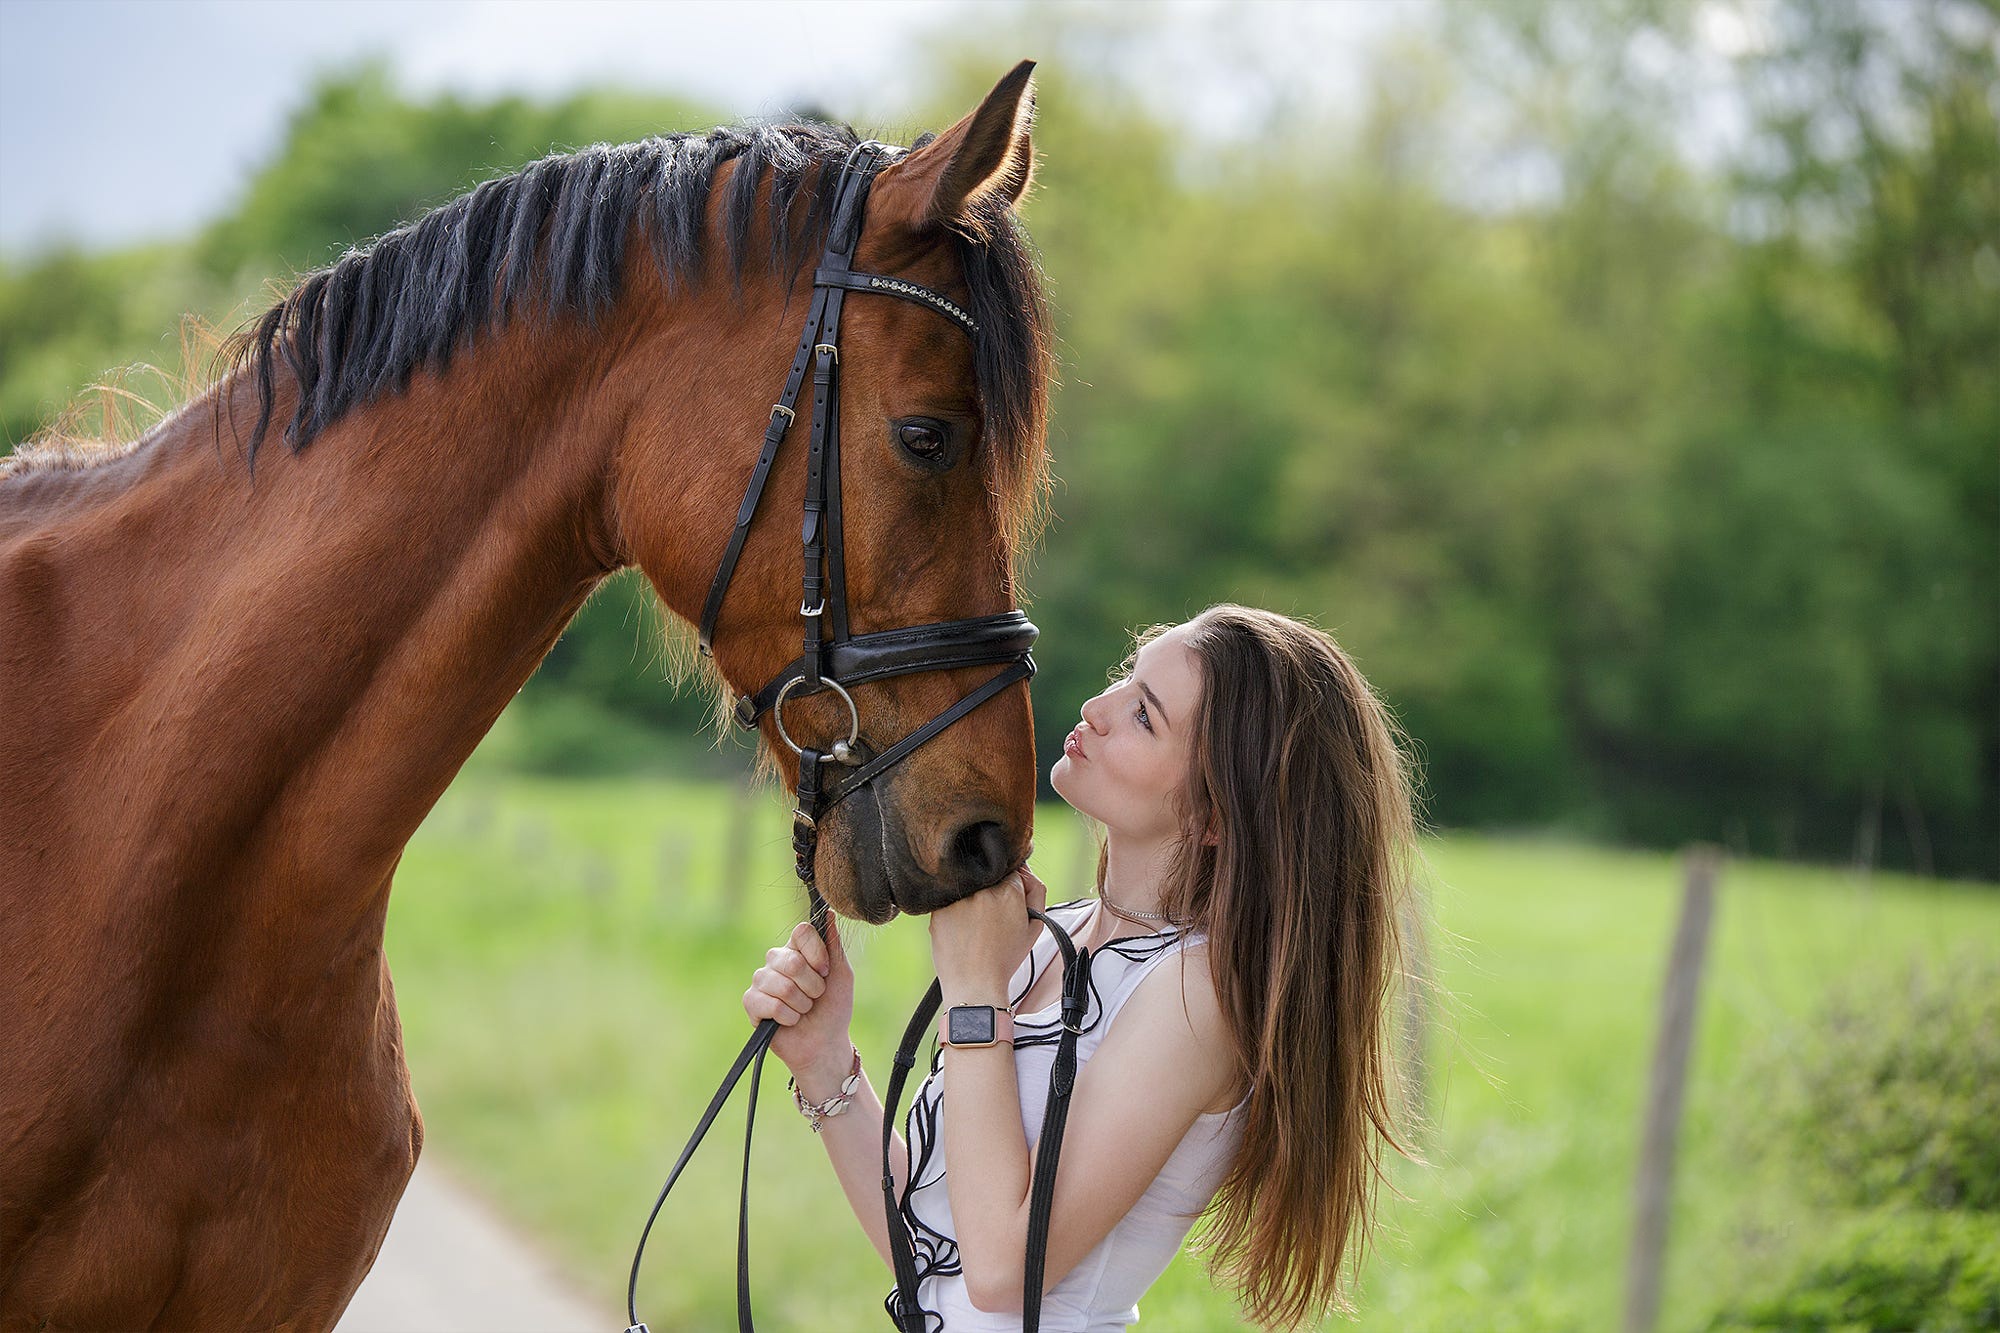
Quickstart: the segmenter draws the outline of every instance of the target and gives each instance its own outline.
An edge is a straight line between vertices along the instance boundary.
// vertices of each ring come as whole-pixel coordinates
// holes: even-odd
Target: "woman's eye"
[[[1147,712],[1146,706],[1141,703],[1135,714],[1136,719],[1143,728],[1149,732],[1153,730]]]
[[[908,454],[919,461],[935,465],[949,462],[949,434],[940,423],[928,421],[905,421],[896,427],[895,434],[898,445]]]

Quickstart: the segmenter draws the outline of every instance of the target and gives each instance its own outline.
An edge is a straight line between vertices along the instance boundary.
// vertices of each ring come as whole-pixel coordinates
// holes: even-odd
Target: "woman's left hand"
[[[929,923],[934,965],[947,1002],[959,997],[975,1003],[1007,1004],[1012,976],[1028,954],[1040,928],[1026,909],[1046,910],[1047,887],[1024,866],[995,885],[929,914]]]

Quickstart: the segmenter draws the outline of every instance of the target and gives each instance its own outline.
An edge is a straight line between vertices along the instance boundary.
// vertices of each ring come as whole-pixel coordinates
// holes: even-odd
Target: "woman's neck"
[[[1155,932],[1168,923],[1127,913],[1159,913],[1174,855],[1173,840],[1142,841],[1107,833],[1105,874],[1100,896],[1102,907],[1098,918],[1104,931],[1098,943],[1127,934]]]

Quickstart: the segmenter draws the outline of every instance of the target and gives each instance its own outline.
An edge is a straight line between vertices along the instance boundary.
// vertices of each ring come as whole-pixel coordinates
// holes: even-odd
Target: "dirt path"
[[[426,1154],[420,1161],[375,1264],[336,1329],[336,1333],[620,1333],[625,1320],[582,1299],[562,1275]]]

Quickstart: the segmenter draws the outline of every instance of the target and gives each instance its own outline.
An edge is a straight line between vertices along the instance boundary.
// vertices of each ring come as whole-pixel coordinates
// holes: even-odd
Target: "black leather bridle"
[[[816,926],[824,917],[812,870],[819,821],[826,812],[964,716],[1036,670],[1029,652],[1039,632],[1020,610],[857,635],[851,631],[846,593],[839,448],[839,323],[848,292],[879,293],[920,304],[951,320],[975,339],[980,329],[970,313],[938,292],[906,280],[853,269],[853,256],[861,233],[868,191],[888,149],[872,140],[857,145],[842,166],[825,252],[815,273],[813,301],[782,394],[772,407],[763,445],[743,495],[732,532],[704,603],[699,630],[700,651],[711,655],[717,621],[779,448],[797,419],[797,400],[810,370],[812,391],[802,528],[803,570],[800,610],[804,630],[802,654],[760,689],[738,699],[733,713],[739,726],[754,730],[767,712],[775,716],[778,732],[800,761],[793,835],[800,876],[811,896]],[[901,674],[997,664],[1005,668],[952,706],[877,755],[861,740],[859,712],[848,687]],[[798,744],[784,726],[783,709],[788,700],[830,690],[845,701],[850,733],[824,750]],[[828,780],[822,770],[828,759],[849,770]]]
[[[943,295],[917,283],[853,268],[870,185],[892,150],[870,140],[857,145],[840,169],[826,247],[815,274],[812,304],[781,397],[776,401],[726,548],[705,600],[699,630],[700,650],[710,656],[717,621],[774,461],[798,416],[797,401],[809,371],[813,380],[803,519],[803,647],[800,656],[758,690],[737,700],[733,715],[740,726],[754,730],[768,712],[800,763],[792,835],[798,876],[807,889],[812,924],[824,939],[828,906],[816,887],[815,864],[819,825],[827,812],[956,722],[1036,670],[1029,652],[1039,632],[1020,610],[857,635],[851,632],[846,595],[839,453],[839,324],[848,292],[887,294],[934,310],[977,339],[981,330],[971,314]],[[1065,958],[1064,1025],[1033,1182],[1024,1310],[1024,1333],[1037,1329],[1055,1167],[1076,1063],[1075,1046],[1088,994],[1088,958],[1046,914],[1030,909],[1052,932]],[[899,675],[985,665],[1002,666],[993,677],[887,748],[875,753],[861,735],[859,710],[848,687]],[[669,1174],[641,1233],[628,1282],[628,1333],[647,1333],[636,1312],[636,1284],[646,1241],[664,1201],[744,1072],[752,1070],[738,1231],[738,1328],[750,1333],[747,1210],[751,1138],[763,1062],[779,1025],[764,1019],[736,1060]],[[907,1333],[924,1333],[912,1246],[896,1202],[889,1157],[900,1094],[942,994],[935,982],[917,1012],[898,1051],[884,1115],[882,1181],[898,1288],[897,1325]],[[791,699],[831,691],[849,710],[848,735],[822,749],[798,743],[785,726],[783,709]]]

